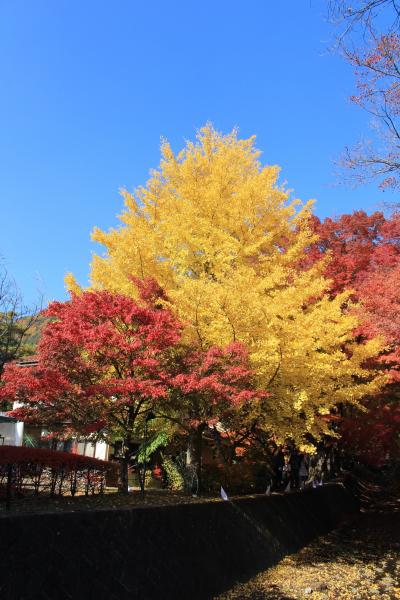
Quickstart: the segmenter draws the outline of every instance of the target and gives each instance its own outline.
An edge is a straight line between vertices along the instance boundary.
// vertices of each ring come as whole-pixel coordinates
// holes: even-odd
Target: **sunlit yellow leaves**
[[[364,367],[365,361],[381,348],[381,340],[362,345],[353,343],[353,331],[358,321],[351,312],[342,310],[349,302],[345,293],[332,300],[324,295],[327,283],[323,276],[325,262],[315,264],[305,272],[297,266],[315,237],[307,225],[313,204],[290,199],[288,192],[277,184],[279,169],[275,166],[262,166],[253,139],[239,140],[235,131],[225,137],[207,125],[199,132],[196,143],[190,143],[176,156],[166,141],[162,146],[162,157],[159,169],[152,172],[150,180],[133,194],[124,191],[125,209],[120,218],[122,226],[105,233],[95,228],[92,239],[105,245],[106,255],[93,258],[91,277],[93,286],[135,295],[136,291],[130,276],[155,277],[166,290],[172,306],[185,325],[185,337],[206,347],[212,344],[224,345],[234,340],[245,342],[249,347],[252,364],[258,374],[258,383],[273,393],[259,408],[264,427],[283,439],[290,435],[301,443],[306,433],[318,438],[329,430],[325,416],[339,402],[358,403],[365,395],[376,392],[382,382]]]

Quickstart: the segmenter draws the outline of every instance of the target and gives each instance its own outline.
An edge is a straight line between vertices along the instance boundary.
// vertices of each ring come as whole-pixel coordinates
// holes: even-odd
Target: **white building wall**
[[[96,446],[95,457],[99,459],[104,461],[108,460],[109,446],[104,442],[97,442]]]
[[[76,450],[78,454],[84,455],[90,457],[96,458],[102,460],[108,460],[109,448],[108,444],[104,442],[93,443],[87,440],[86,441],[77,442]]]
[[[16,423],[12,422],[6,423],[0,423],[0,435],[4,440],[0,438],[0,443],[5,445],[18,446],[22,446],[23,442],[24,422],[18,422]]]

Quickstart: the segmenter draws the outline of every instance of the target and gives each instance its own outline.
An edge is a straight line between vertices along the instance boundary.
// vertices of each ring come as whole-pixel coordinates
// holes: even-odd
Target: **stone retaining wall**
[[[319,535],[331,530],[346,516],[358,510],[353,498],[340,484],[332,484],[313,490],[283,495],[245,497],[229,502],[212,502],[172,506],[40,514],[11,515],[0,518],[0,600],[127,600],[138,599],[179,600],[206,599],[274,564],[286,554],[297,550]]]

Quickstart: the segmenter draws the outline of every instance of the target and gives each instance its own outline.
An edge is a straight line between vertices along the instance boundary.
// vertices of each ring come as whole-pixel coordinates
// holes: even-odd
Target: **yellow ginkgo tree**
[[[189,142],[177,156],[166,141],[162,145],[162,157],[159,169],[153,171],[147,185],[133,193],[123,192],[126,207],[120,218],[123,225],[106,233],[95,228],[92,238],[106,247],[105,255],[93,258],[91,276],[92,286],[135,296],[137,292],[131,276],[155,278],[165,289],[172,306],[185,325],[185,338],[206,348],[213,344],[224,345],[232,341],[242,341],[248,346],[252,365],[256,372],[259,385],[272,394],[253,408],[259,425],[274,433],[278,441],[290,437],[301,446],[329,431],[326,417],[338,403],[358,404],[364,397],[377,391],[382,384],[381,378],[365,367],[365,362],[379,351],[381,340],[372,340],[365,344],[355,343],[353,332],[357,322],[349,307],[348,294],[342,294],[331,300],[325,293],[327,282],[323,276],[324,264],[318,263],[307,269],[299,267],[314,237],[308,224],[313,204],[290,199],[289,193],[277,183],[279,168],[275,166],[262,166],[253,139],[238,139],[236,131],[224,136],[208,125],[199,131],[196,143]],[[70,276],[70,288],[75,284]]]

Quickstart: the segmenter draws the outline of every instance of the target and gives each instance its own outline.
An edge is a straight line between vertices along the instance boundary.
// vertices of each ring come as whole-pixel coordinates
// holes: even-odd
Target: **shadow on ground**
[[[226,600],[241,599],[258,600],[265,599],[294,600],[306,598],[330,600],[337,599],[366,600],[371,598],[392,600],[400,597],[400,494],[389,495],[386,489],[370,483],[363,485],[360,495],[362,502],[361,512],[357,518],[325,536],[318,539],[297,553],[287,557],[275,567],[265,571],[247,583],[239,585],[219,598]]]

